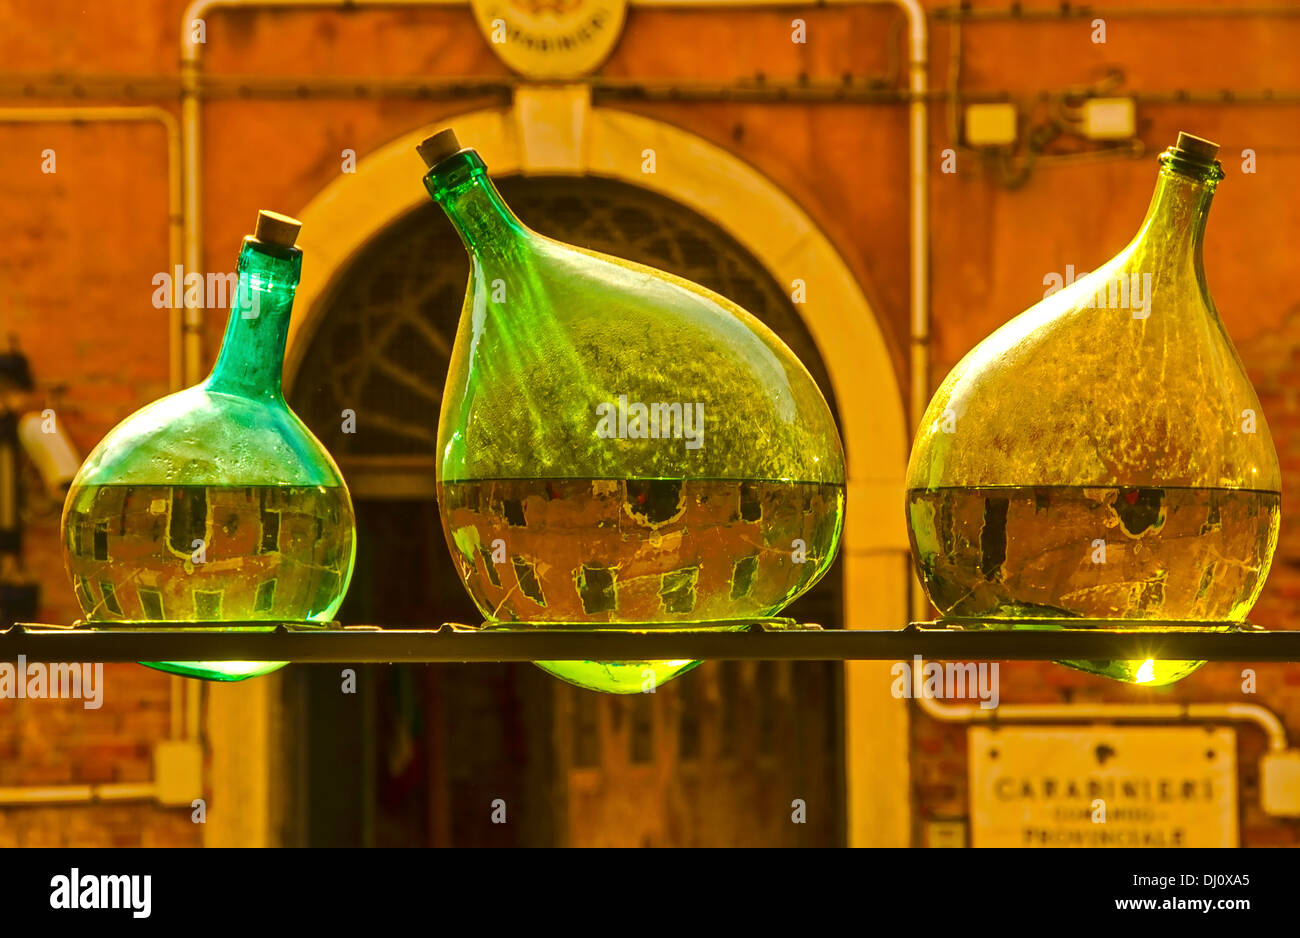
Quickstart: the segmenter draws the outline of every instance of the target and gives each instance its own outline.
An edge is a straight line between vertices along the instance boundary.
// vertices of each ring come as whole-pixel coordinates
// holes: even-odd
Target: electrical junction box
[[[1134,101],[1129,98],[1093,98],[1084,102],[1082,114],[1084,136],[1094,140],[1115,140],[1131,138],[1135,134],[1136,122]]]
[[[195,799],[202,797],[202,751],[198,742],[185,740],[170,740],[157,743],[154,750],[154,775],[155,797],[159,804],[174,806],[190,806]]]
[[[1269,752],[1260,758],[1260,797],[1262,809],[1271,816],[1288,817],[1300,817],[1300,750],[1293,749],[1280,752]]]
[[[965,113],[965,140],[970,146],[979,147],[1003,146],[1013,144],[1017,137],[1017,110],[1013,103],[981,103],[967,106]]]

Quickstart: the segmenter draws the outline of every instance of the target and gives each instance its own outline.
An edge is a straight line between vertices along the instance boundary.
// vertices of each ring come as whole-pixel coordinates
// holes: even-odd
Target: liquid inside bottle
[[[225,486],[163,486],[113,484],[79,486],[70,491],[64,533],[67,563],[79,601],[89,622],[198,621],[330,621],[342,602],[344,586],[355,556],[354,520],[347,492],[340,487],[277,485]],[[220,679],[242,678],[267,673],[281,666],[278,662],[192,662],[169,664],[145,663],[177,673]]]
[[[1026,619],[1243,620],[1262,590],[1279,531],[1279,493],[1236,489],[1042,486],[1038,487],[991,486],[911,490],[908,495],[909,526],[916,563],[932,601],[951,618]],[[1195,670],[1201,662],[1172,660],[1062,661],[1060,663],[1134,683],[1160,685],[1175,682]]]
[[[570,628],[605,623],[694,623],[773,615],[817,581],[831,564],[838,544],[845,489],[841,484],[720,480],[621,480],[523,479],[443,483],[439,491],[445,535],[463,582],[487,620],[507,622],[556,623]],[[636,692],[684,672],[697,662],[550,662],[537,662],[549,672],[586,688]]]

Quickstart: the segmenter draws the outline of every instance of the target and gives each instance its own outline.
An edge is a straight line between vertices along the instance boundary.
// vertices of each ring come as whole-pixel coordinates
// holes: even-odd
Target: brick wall
[[[1155,175],[1152,156],[1184,128],[1219,140],[1229,155],[1250,147],[1259,155],[1256,175],[1233,172],[1217,199],[1206,244],[1206,266],[1217,302],[1256,382],[1289,478],[1300,458],[1294,357],[1300,350],[1300,285],[1293,276],[1292,232],[1300,219],[1300,151],[1294,147],[1295,106],[1164,103],[1139,106],[1143,159],[1040,161],[1018,189],[1001,188],[975,154],[961,153],[956,175],[935,175],[931,186],[935,379],[992,329],[1042,296],[1042,276],[1070,264],[1086,270],[1117,249],[1137,226]],[[14,333],[33,362],[45,406],[53,406],[83,454],[126,414],[167,390],[167,313],[151,307],[152,275],[167,268],[165,147],[157,126],[0,124],[0,334]],[[878,310],[902,386],[906,386],[907,261],[906,116],[902,108],[664,102],[627,106],[690,130],[741,155],[788,192],[832,238]],[[1111,22],[1106,45],[1090,43],[1087,20],[971,23],[962,29],[962,89],[1023,95],[1028,120],[1043,120],[1037,89],[1089,86],[1118,69],[1125,90],[1300,88],[1300,22],[1259,18],[1197,19],[1122,17]],[[364,155],[401,133],[480,103],[378,100],[364,96],[339,100],[221,100],[204,105],[205,251],[211,269],[228,270],[258,207],[297,211],[336,176],[344,147]],[[624,40],[602,71],[609,77],[728,81],[756,76],[896,80],[900,63],[890,49],[892,10],[807,10],[808,43],[790,43],[790,11],[683,11],[642,8],[631,11]],[[366,12],[216,12],[209,23],[207,63],[213,74],[507,76],[463,8]],[[168,679],[144,669],[124,665],[110,670],[108,701],[93,717],[56,703],[0,702],[0,785],[146,779],[148,746],[165,734]],[[140,0],[132,5],[0,0],[0,60],[8,73],[177,75],[179,19],[186,0]],[[199,842],[186,813],[123,804],[109,808],[0,809],[0,843]],[[1238,700],[1240,668],[1213,664],[1167,692],[1132,690],[1049,665],[1016,665],[1005,670],[1006,700]],[[917,817],[965,813],[964,735],[917,717],[914,758]],[[69,622],[77,613],[57,549],[58,506],[33,499],[26,568],[43,585],[42,619]],[[1277,562],[1255,618],[1274,627],[1294,627],[1293,603],[1300,592],[1300,545],[1285,520]],[[1262,741],[1254,729],[1241,730],[1245,843],[1299,843],[1296,824],[1258,817],[1251,773]],[[1260,667],[1256,701],[1274,709],[1300,735],[1300,694],[1295,668]],[[953,31],[932,19],[931,82],[947,84]],[[0,105],[144,104],[139,98],[101,101],[15,94]],[[945,106],[932,108],[932,154],[952,145]],[[207,317],[207,354],[219,343],[223,315]],[[58,173],[41,174],[41,152],[57,152]],[[151,102],[177,112],[174,99]]]

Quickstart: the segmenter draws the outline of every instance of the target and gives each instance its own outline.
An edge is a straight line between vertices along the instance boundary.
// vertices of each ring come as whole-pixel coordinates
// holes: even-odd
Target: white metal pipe
[[[146,801],[154,799],[155,787],[150,783],[115,783],[96,785],[70,785],[35,787],[0,787],[0,806],[11,805],[72,804],[102,802]]]
[[[1102,704],[1003,704],[988,710],[975,704],[948,704],[919,693],[916,698],[921,709],[932,718],[945,722],[965,723],[994,722],[998,723],[1107,721],[1128,722],[1251,722],[1265,730],[1271,751],[1278,752],[1287,750],[1288,740],[1285,726],[1276,714],[1261,705],[1240,703]],[[921,686],[922,676],[914,663],[913,687]]]
[[[917,0],[884,0],[897,3],[907,17],[909,37],[909,169],[910,204],[909,240],[910,330],[910,381],[909,410],[910,424],[915,432],[929,403],[930,337],[930,286],[928,162],[927,155],[929,134],[928,111],[928,37],[924,11]],[[913,620],[929,619],[930,603],[914,574],[909,580]]]

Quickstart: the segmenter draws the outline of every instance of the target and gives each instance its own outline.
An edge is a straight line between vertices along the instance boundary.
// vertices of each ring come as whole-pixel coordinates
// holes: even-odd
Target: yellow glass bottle
[[[907,472],[907,517],[916,565],[932,602],[945,616],[1005,628],[1058,628],[1102,618],[1179,623],[1180,627],[1244,621],[1263,587],[1277,542],[1280,492],[1279,461],[1257,397],[1209,295],[1201,257],[1207,211],[1222,173],[1213,143],[1182,133],[1162,155],[1155,193],[1138,235],[1112,259],[1007,323],[972,350],[943,381],[924,415]],[[1061,662],[1134,684],[1163,685],[1182,679],[1204,662],[1135,660]]]

